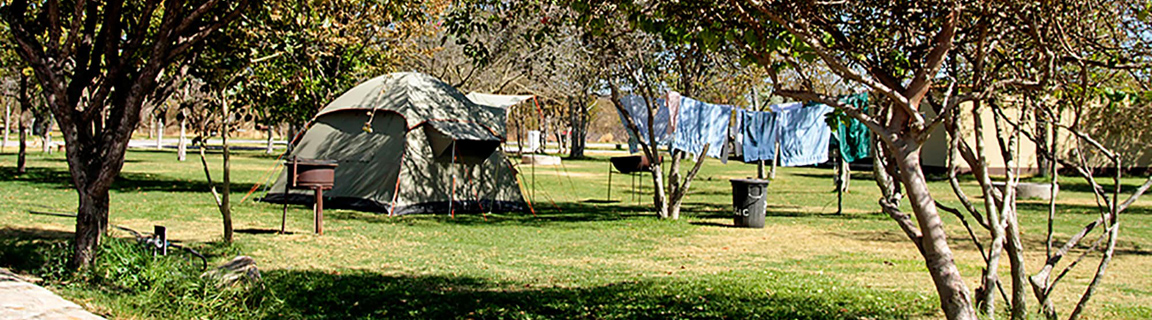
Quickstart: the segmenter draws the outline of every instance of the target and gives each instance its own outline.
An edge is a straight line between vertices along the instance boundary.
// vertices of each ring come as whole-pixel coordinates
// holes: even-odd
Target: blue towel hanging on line
[[[793,111],[784,111],[778,119],[777,124],[779,132],[780,154],[779,165],[787,167],[813,165],[828,161],[828,150],[831,134],[831,129],[825,120],[825,115],[834,109],[830,106],[820,104],[797,109]]]
[[[831,107],[822,104],[805,107],[800,103],[771,105],[772,112],[746,112],[744,116],[744,162],[752,162],[762,160],[771,160],[775,158],[775,144],[780,144],[780,158],[778,162],[780,166],[802,166],[822,163],[828,161],[828,146],[831,135],[831,129],[824,120],[825,114],[832,111]]]
[[[629,136],[629,148],[631,153],[635,153],[639,152],[639,141],[647,142],[649,126],[648,121],[648,107],[644,98],[637,95],[629,95],[621,98],[621,103],[625,110],[627,110],[633,121],[639,130],[641,137],[636,137],[632,131],[626,129]],[[670,118],[670,113],[665,103],[664,99],[656,99],[655,102],[658,107],[657,111],[654,117],[652,125],[655,129],[656,146],[666,146],[670,143],[671,137],[669,128]],[[627,123],[624,118],[625,115],[617,111],[621,121],[627,129]]]
[[[754,162],[762,160],[771,160],[774,155],[774,147],[776,140],[776,114],[771,112],[747,111],[742,114],[744,127],[742,128],[743,142],[742,148],[743,154],[743,160],[746,162]]]
[[[675,138],[672,144],[672,148],[692,154],[700,154],[703,150],[704,145],[709,145],[709,149],[706,155],[710,157],[724,159],[726,141],[732,112],[732,106],[711,104],[702,102],[684,96],[680,103]]]

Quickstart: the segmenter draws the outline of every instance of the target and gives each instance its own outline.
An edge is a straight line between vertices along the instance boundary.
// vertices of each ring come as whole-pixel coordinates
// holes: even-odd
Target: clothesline
[[[850,162],[869,156],[870,140],[867,127],[852,118],[847,124],[840,122],[835,131],[825,120],[834,108],[823,104],[805,104],[797,102],[770,105],[770,111],[750,111],[728,105],[711,104],[680,95],[672,90],[667,96],[653,100],[658,108],[651,125],[655,130],[656,145],[699,155],[705,145],[709,146],[707,156],[727,161],[729,124],[741,133],[743,160],[749,162],[774,159],[776,145],[780,146],[780,166],[805,166],[826,162],[833,131],[837,133],[837,141],[842,155]],[[636,95],[630,95],[621,99],[622,105],[637,125],[641,138],[629,131],[630,152],[638,152],[640,142],[647,143],[649,126],[647,99]],[[842,102],[866,110],[868,99],[866,92],[841,97]],[[736,121],[731,121],[734,112]],[[625,122],[621,112],[621,122]]]

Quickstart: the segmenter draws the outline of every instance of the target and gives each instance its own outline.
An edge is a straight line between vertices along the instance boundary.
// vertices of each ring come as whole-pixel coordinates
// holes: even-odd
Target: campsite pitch
[[[731,228],[729,179],[755,175],[755,166],[708,160],[687,199],[683,221],[659,221],[645,208],[651,201],[651,179],[644,174],[633,189],[631,176],[614,174],[611,202],[607,198],[607,159],[564,160],[562,166],[517,167],[526,194],[537,212],[476,215],[408,215],[397,217],[347,210],[327,210],[325,236],[310,235],[311,208],[290,205],[287,235],[278,235],[280,206],[248,200],[234,206],[237,240],[233,246],[220,245],[221,224],[198,161],[176,162],[174,152],[133,150],[112,192],[111,223],[142,231],[164,224],[173,238],[205,252],[216,266],[240,254],[254,257],[263,273],[264,287],[221,290],[200,280],[198,269],[178,260],[138,255],[129,241],[110,241],[97,273],[70,276],[62,268],[73,222],[70,218],[29,212],[68,213],[76,202],[62,155],[31,154],[26,175],[14,173],[15,155],[0,154],[0,266],[45,278],[45,286],[100,315],[115,318],[286,318],[321,319],[370,318],[475,318],[598,318],[613,319],[658,318],[732,319],[763,318],[853,319],[866,318],[938,318],[938,302],[919,255],[890,219],[877,212],[875,187],[867,172],[854,173],[852,191],[845,196],[844,214],[837,215],[830,168],[783,168],[769,188],[766,229]],[[1125,217],[1118,253],[1091,307],[1093,318],[1152,318],[1152,253],[1152,201],[1142,200]],[[234,204],[276,170],[274,156],[244,152],[233,158]],[[1095,217],[1091,195],[1070,176],[1062,188],[1060,217],[1068,221],[1064,235]],[[974,289],[981,259],[953,216],[946,216],[959,267]],[[1020,205],[1026,245],[1042,247],[1046,202],[1024,200]],[[1082,268],[1070,275],[1060,299],[1073,299],[1094,268]],[[949,190],[946,182],[934,182],[933,191],[945,196]],[[219,153],[208,159],[218,175]],[[1032,270],[1042,257],[1036,256],[1027,261]],[[1134,188],[1137,179],[1124,180],[1126,189]],[[251,197],[264,196],[262,184]]]

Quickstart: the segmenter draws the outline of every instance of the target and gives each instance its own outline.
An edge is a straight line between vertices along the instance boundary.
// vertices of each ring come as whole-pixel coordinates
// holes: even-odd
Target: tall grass
[[[115,310],[105,316],[121,316],[131,314],[161,319],[250,319],[256,317],[266,309],[274,308],[279,300],[262,284],[224,286],[205,276],[198,258],[178,253],[167,256],[158,256],[134,240],[110,237],[105,239],[91,268],[75,272],[68,268],[66,263],[71,252],[70,241],[42,241],[13,238],[0,239],[0,261],[15,261],[20,258],[26,262],[22,265],[13,266],[17,271],[36,275],[55,288],[113,305]],[[27,259],[36,256],[40,259]]]

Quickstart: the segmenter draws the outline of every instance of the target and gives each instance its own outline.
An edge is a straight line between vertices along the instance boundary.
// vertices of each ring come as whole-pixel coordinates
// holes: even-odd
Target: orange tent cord
[[[403,142],[403,148],[402,156],[400,159],[396,182],[394,189],[394,193],[389,210],[389,217],[393,217],[396,209],[396,202],[398,198],[398,192],[400,184],[400,179],[401,173],[403,169],[404,161],[406,159],[407,151],[406,138]]]
[[[246,195],[242,199],[239,203],[241,204],[245,202],[259,187],[264,182],[271,178],[271,176],[275,174],[276,169],[283,165],[280,161],[286,153],[281,153],[276,160],[276,164],[269,170],[269,173],[266,178],[262,181],[254,185]],[[290,145],[295,143],[302,135],[306,130],[302,130],[296,134],[296,135],[289,143]],[[310,125],[312,121],[308,121],[302,128],[306,128]]]

